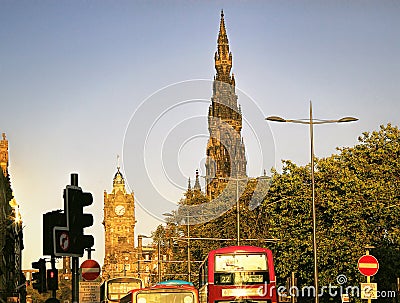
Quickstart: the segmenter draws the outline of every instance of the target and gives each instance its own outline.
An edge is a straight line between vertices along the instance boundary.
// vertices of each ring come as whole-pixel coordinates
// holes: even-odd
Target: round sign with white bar
[[[81,269],[82,274],[82,278],[87,281],[92,281],[98,278],[99,277],[101,269],[100,266],[97,261],[89,259],[83,262],[80,267]]]

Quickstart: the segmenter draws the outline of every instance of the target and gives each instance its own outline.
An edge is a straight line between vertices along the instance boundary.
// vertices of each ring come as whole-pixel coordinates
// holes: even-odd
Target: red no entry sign
[[[97,261],[93,260],[86,260],[80,266],[82,274],[82,278],[87,281],[92,281],[96,279],[100,274],[100,266]]]
[[[379,263],[377,259],[374,256],[370,255],[363,255],[358,261],[358,268],[361,274],[365,275],[366,276],[371,276],[375,275],[378,271],[379,267]]]

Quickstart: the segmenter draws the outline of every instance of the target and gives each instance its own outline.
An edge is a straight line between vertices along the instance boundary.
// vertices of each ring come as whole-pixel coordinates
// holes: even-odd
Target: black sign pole
[[[51,267],[54,271],[56,269],[55,262],[55,258],[52,254],[51,259]],[[53,289],[52,292],[52,297],[55,298],[56,298],[56,289]]]
[[[79,257],[72,257],[72,302],[75,303],[79,303]],[[73,173],[75,174],[71,174],[71,185],[76,186],[78,186],[78,174]]]

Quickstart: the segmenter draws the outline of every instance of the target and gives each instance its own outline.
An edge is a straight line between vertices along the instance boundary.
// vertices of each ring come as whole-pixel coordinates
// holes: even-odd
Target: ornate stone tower
[[[104,219],[103,223],[105,231],[105,254],[104,263],[102,271],[103,278],[111,278],[121,276],[137,276],[137,252],[134,245],[135,211],[134,198],[134,194],[126,192],[124,179],[118,166],[113,181],[113,188],[111,193],[104,192]]]
[[[217,197],[229,181],[236,178],[242,178],[247,177],[246,172],[246,167],[245,146],[241,135],[242,123],[242,116],[241,109],[237,102],[238,97],[235,92],[235,79],[233,73],[231,76],[232,60],[232,55],[229,50],[229,44],[226,32],[223,11],[221,11],[221,16],[219,33],[218,38],[218,48],[214,58],[215,62],[216,75],[213,84],[213,94],[208,114],[208,127],[210,135],[207,146],[206,172],[207,196],[211,199]]]
[[[0,140],[0,166],[5,177],[6,176],[8,175],[8,141],[6,138],[6,134],[4,133],[2,133],[2,140]]]

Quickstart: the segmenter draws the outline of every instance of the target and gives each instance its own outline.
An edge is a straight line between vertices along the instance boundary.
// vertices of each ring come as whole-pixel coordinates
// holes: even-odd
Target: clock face
[[[115,213],[119,216],[120,216],[124,215],[125,211],[125,207],[121,205],[117,205],[115,208]]]

